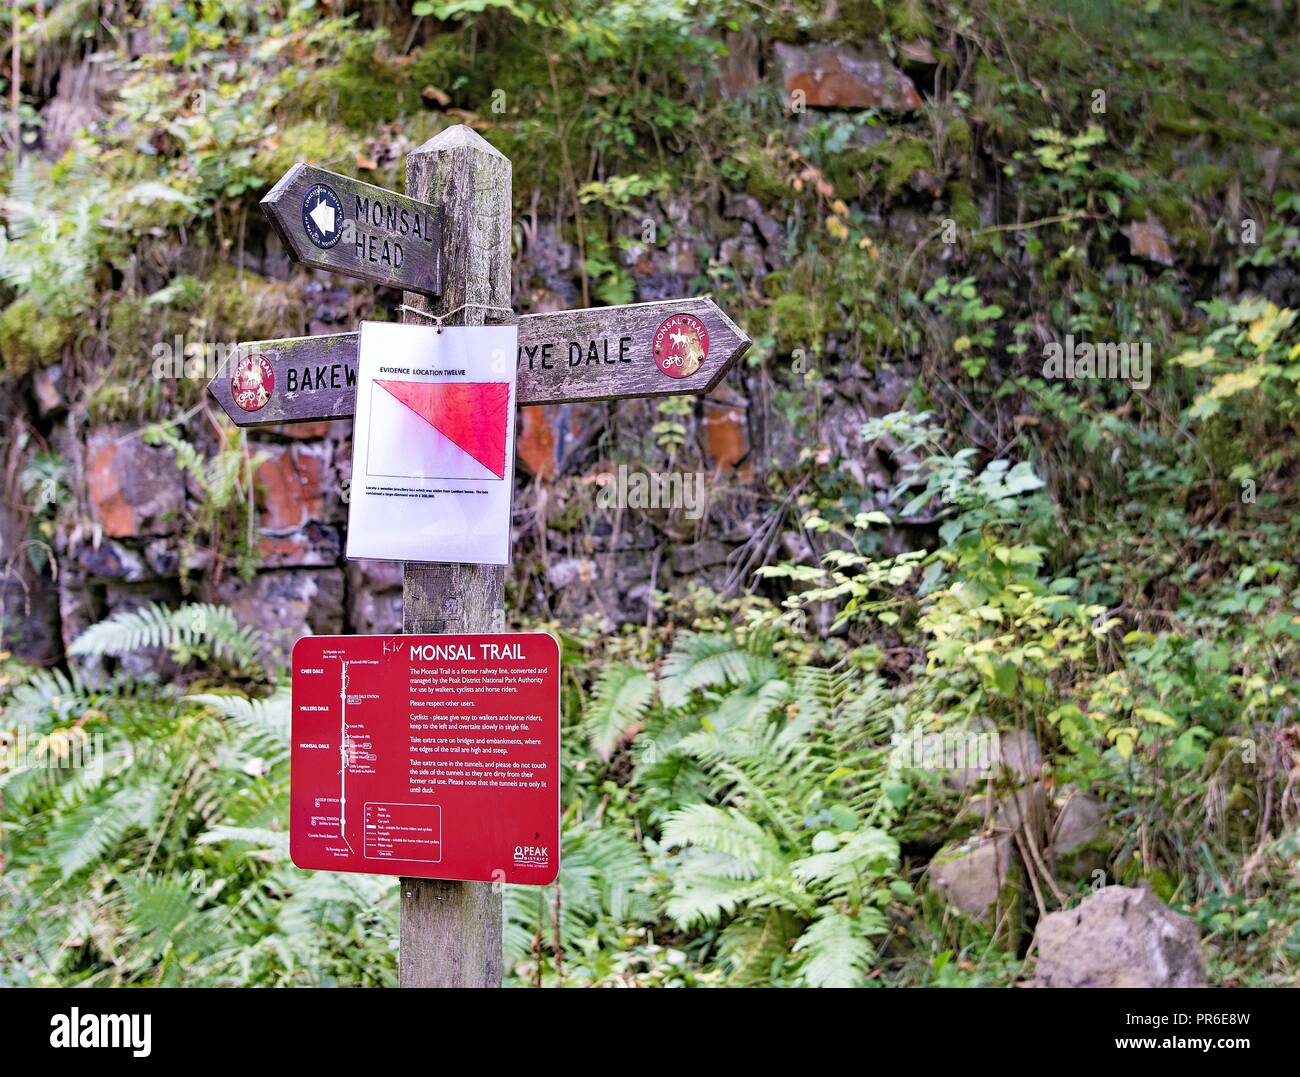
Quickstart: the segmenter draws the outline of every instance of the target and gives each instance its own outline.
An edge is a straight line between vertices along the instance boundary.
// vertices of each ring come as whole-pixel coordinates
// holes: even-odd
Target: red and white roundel
[[[709,347],[709,336],[706,326],[693,315],[683,313],[670,316],[660,325],[653,338],[653,358],[662,373],[675,378],[685,378],[696,372],[707,358]]]
[[[275,375],[270,363],[264,355],[248,355],[237,362],[232,376],[231,387],[233,400],[242,410],[253,412],[260,410],[270,399],[275,387]]]

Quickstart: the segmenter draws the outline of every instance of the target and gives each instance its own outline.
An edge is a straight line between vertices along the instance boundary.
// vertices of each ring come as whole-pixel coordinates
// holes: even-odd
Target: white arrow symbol
[[[333,207],[321,200],[310,213],[310,217],[324,234],[332,233],[335,229],[335,212]]]

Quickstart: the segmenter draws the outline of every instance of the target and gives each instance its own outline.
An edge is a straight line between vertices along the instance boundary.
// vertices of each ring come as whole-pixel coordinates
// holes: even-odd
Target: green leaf
[[[889,782],[884,785],[883,791],[890,802],[897,808],[902,808],[910,798],[912,788],[907,783],[899,782]]]
[[[839,830],[848,831],[856,829],[859,824],[859,819],[856,813],[850,808],[841,804],[835,804],[828,810],[831,820]]]
[[[864,906],[857,917],[851,917],[832,908],[824,908],[818,920],[805,930],[793,947],[794,953],[804,955],[801,970],[805,982],[811,987],[838,988],[861,986],[875,959],[875,947],[869,936],[884,934],[889,929],[885,917],[876,909]]]
[[[647,671],[628,665],[620,664],[606,668],[597,681],[594,696],[584,716],[583,729],[593,750],[602,761],[608,762],[617,750],[634,737],[655,694],[655,683]]]

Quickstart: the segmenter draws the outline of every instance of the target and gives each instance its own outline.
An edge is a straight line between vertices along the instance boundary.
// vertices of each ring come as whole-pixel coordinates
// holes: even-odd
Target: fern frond
[[[875,959],[876,949],[869,936],[884,934],[888,928],[883,915],[875,908],[865,907],[858,917],[851,917],[827,905],[817,920],[809,926],[794,944],[793,951],[804,956],[800,972],[806,984],[812,987],[841,988],[861,986]]]
[[[666,904],[665,911],[678,927],[684,930],[708,924],[715,924],[751,899],[759,890],[757,883],[750,879],[740,879],[709,872],[703,865],[688,861],[686,866],[674,880],[673,891]]]
[[[106,861],[132,828],[147,825],[156,813],[158,786],[153,781],[124,786],[106,798],[87,800],[60,818],[49,833],[48,844],[63,878],[68,879],[93,864]]]
[[[651,871],[637,843],[616,829],[591,823],[567,824],[562,835],[563,854],[558,882],[562,900],[560,906],[560,938],[563,948],[580,947],[602,920],[609,931],[622,927],[628,919],[651,920],[656,914],[644,891]],[[539,933],[549,947],[555,935],[553,902],[544,898],[540,903],[537,888],[510,886],[506,891],[505,953],[512,963],[525,959]]]
[[[218,844],[228,842],[235,842],[251,845],[254,849],[273,853],[276,859],[289,860],[289,836],[287,832],[270,830],[265,828],[251,828],[221,825],[211,827],[197,838],[197,844]]]
[[[42,186],[37,181],[29,158],[20,159],[12,174],[9,191],[4,206],[7,223],[7,234],[10,239],[18,240],[38,229],[44,220],[43,207],[38,206]]]
[[[121,939],[125,965],[133,971],[142,971],[163,960],[162,972],[170,974],[162,982],[176,985],[195,960],[209,955],[223,946],[237,947],[237,940],[221,929],[220,923],[207,907],[204,879],[196,872],[173,876],[155,875],[118,876],[115,880],[120,888],[127,921]]]
[[[644,670],[624,663],[605,668],[597,681],[595,695],[584,716],[583,729],[593,750],[602,761],[608,762],[620,747],[634,738],[639,729],[645,713],[654,697],[655,685],[652,677]]]
[[[720,854],[733,862],[735,868],[724,873],[735,878],[752,878],[780,871],[785,866],[785,858],[780,845],[772,835],[736,808],[721,808],[707,804],[696,804],[678,810],[668,816],[663,829],[663,842],[669,846],[695,846]]]
[[[78,673],[67,674],[57,669],[35,671],[26,682],[15,689],[5,709],[5,717],[21,726],[32,728],[52,719],[56,721],[66,718],[72,711],[82,709],[89,705],[91,693]]]
[[[683,706],[694,692],[707,688],[743,684],[757,684],[781,677],[782,667],[770,654],[756,654],[741,645],[733,637],[683,632],[677,635],[673,649],[664,663],[660,684],[661,697],[667,706]]]
[[[212,604],[187,604],[171,610],[156,602],[133,610],[121,611],[89,628],[69,648],[69,654],[84,657],[123,656],[147,650],[167,650],[181,662],[197,653],[225,659],[244,671],[260,668],[263,640],[260,632],[251,626],[241,626],[229,608]]]
[[[289,747],[291,732],[291,693],[282,687],[267,698],[254,699],[233,694],[197,693],[183,697],[188,700],[211,708],[223,717],[252,734],[267,737],[283,747]]]
[[[771,985],[775,968],[788,963],[791,944],[799,934],[800,922],[788,912],[773,907],[758,915],[738,917],[719,932],[718,945],[719,953],[730,970],[726,986],[743,987]]]
[[[776,731],[770,721],[775,717],[784,718],[791,698],[790,685],[784,679],[768,679],[763,681],[745,684],[729,692],[709,715],[709,724],[720,733],[729,736],[734,733],[745,739],[770,741]]]
[[[396,937],[399,881],[392,877],[324,872],[317,872],[306,875],[287,866],[271,876],[270,882],[292,895],[280,905],[273,924],[292,949],[303,955],[309,955],[319,948],[320,927],[323,922],[336,923],[352,920],[360,926],[373,925],[373,929],[389,937]]]
[[[843,678],[831,669],[804,665],[795,670],[793,680],[794,703],[800,716],[815,723],[826,720],[835,710],[840,699],[839,683]]]
[[[634,915],[652,917],[653,910],[640,891],[651,875],[650,869],[638,844],[622,831],[608,826],[582,824],[566,826],[562,838],[563,854],[560,880],[570,906],[588,909],[587,920],[589,926],[596,919],[589,911],[599,907],[617,922]]]
[[[795,877],[805,884],[824,883],[830,896],[835,896],[851,890],[859,890],[865,885],[896,869],[900,852],[898,841],[885,832],[874,828],[863,828],[849,833],[836,850],[816,853],[791,863],[791,870]]]

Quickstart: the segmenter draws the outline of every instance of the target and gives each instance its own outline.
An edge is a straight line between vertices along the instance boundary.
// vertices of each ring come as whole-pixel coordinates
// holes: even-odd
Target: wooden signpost
[[[708,297],[607,307],[525,315],[518,320],[517,397],[520,406],[644,396],[708,393],[749,346],[749,339]],[[359,334],[347,333],[239,344],[234,362],[267,362],[272,390],[265,398],[237,403],[232,377],[219,375],[210,384],[211,393],[236,425],[251,426],[352,417],[355,405]],[[708,353],[696,371],[684,376],[667,375],[655,361],[655,335],[664,321],[682,313],[699,321],[708,335]]]
[[[263,210],[294,259],[312,267],[328,270],[432,296],[442,291],[442,208],[300,162],[288,171],[262,200]]]
[[[448,324],[482,325],[511,306],[511,164],[471,128],[455,125],[430,140],[406,157],[407,197],[301,164],[288,171],[262,203],[294,259],[309,265],[404,288],[404,320],[424,324],[432,317]],[[749,338],[709,299],[697,298],[523,316],[519,321],[517,396],[522,405],[708,392],[751,345]],[[349,417],[355,409],[358,337],[351,333],[243,344],[207,387],[226,413],[240,426]],[[499,884],[402,878],[399,975],[400,986],[490,987],[502,984],[502,901]],[[504,623],[504,566],[406,563],[403,575],[403,631],[407,633],[490,632]]]

